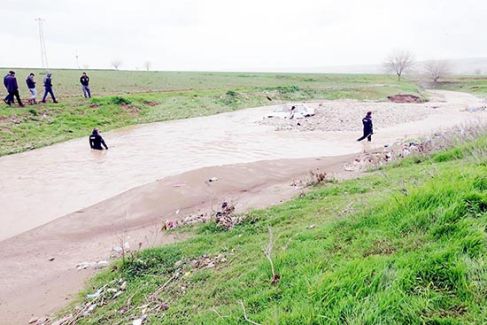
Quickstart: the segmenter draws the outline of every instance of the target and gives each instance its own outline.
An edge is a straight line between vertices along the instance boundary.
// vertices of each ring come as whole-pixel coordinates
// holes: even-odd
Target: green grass
[[[185,266],[183,276],[169,283],[157,297],[169,305],[168,310],[149,315],[148,324],[246,324],[240,301],[244,304],[249,319],[260,324],[481,324],[487,322],[487,137],[420,159],[410,158],[400,163],[388,166],[361,178],[315,188],[304,196],[272,208],[249,213],[244,223],[224,232],[210,223],[183,230],[192,232],[192,238],[182,242],[142,251],[124,263],[120,261],[94,278],[84,293],[92,292],[113,279],[122,278],[128,282],[127,290],[115,300],[109,300],[80,322],[84,324],[119,324],[141,316],[140,306],[145,304],[146,298],[173,275],[178,261],[187,261],[206,254],[210,256],[224,254],[228,260],[212,268],[197,269]],[[277,284],[271,284],[271,267],[263,252],[268,242],[268,227],[274,234],[272,257],[275,268],[281,279]],[[124,315],[118,311],[130,300],[132,308]]]
[[[153,72],[131,71],[97,70],[88,70],[87,72],[90,77],[90,85],[94,94],[98,96],[154,92],[166,92],[192,90],[225,89],[246,88],[244,89],[286,87],[294,85],[303,88],[321,89],[330,92],[340,90],[361,93],[366,98],[368,94],[374,98],[379,93],[381,97],[388,94],[388,90],[401,89],[416,91],[416,86],[406,81],[398,83],[393,76],[383,75],[324,74],[272,73],[179,72]],[[53,77],[53,83],[56,93],[63,97],[82,97],[82,92],[79,85],[79,78],[83,70],[51,70]],[[14,69],[20,86],[21,95],[27,96],[27,90],[25,84],[25,79],[30,72],[35,72],[38,88],[42,88],[42,79],[45,72],[38,69]],[[6,74],[9,69],[0,69],[1,76]],[[0,92],[4,93],[3,87]]]
[[[444,81],[440,82],[435,86],[440,89],[459,91],[471,93],[483,97],[487,97],[487,76],[450,76]]]
[[[408,81],[398,82],[392,76],[376,75],[279,74],[164,72],[92,71],[88,71],[91,78],[91,87],[95,98],[86,101],[82,98],[78,82],[81,71],[73,70],[53,70],[55,92],[61,103],[32,106],[23,108],[0,105],[0,155],[10,154],[44,146],[74,138],[87,136],[93,127],[99,127],[104,131],[136,124],[187,118],[227,112],[243,108],[289,101],[320,99],[341,99],[346,98],[384,100],[389,95],[401,92],[420,94],[421,90],[413,83]],[[27,97],[23,80],[30,70],[16,69],[22,97]],[[41,85],[40,71],[36,71],[39,85]],[[267,96],[273,98],[272,102],[268,101]],[[0,70],[4,75],[7,70]]]

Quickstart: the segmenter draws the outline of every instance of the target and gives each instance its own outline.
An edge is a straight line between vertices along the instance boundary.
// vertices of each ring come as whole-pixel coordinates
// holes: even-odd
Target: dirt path
[[[262,125],[262,119],[273,107],[263,107],[208,117],[138,126],[105,134],[111,148],[108,152],[89,152],[86,139],[76,140],[29,152],[0,158],[0,184],[2,213],[0,219],[0,292],[0,319],[16,324],[24,322],[32,315],[41,316],[63,306],[70,297],[80,289],[93,270],[75,270],[78,263],[107,259],[113,247],[127,241],[133,247],[141,243],[143,247],[174,241],[178,238],[162,236],[158,230],[163,219],[180,216],[216,207],[222,200],[235,200],[240,211],[277,203],[296,194],[296,189],[288,185],[293,178],[301,177],[311,169],[319,167],[340,177],[351,176],[343,172],[343,165],[353,157],[345,155],[361,152],[362,144],[355,142],[359,132],[354,128],[343,131],[301,130],[293,128],[276,132],[274,125]],[[477,98],[467,94],[441,91],[432,93],[432,101],[425,104],[394,104],[370,102],[326,101],[310,104],[343,111],[344,120],[351,113],[345,108],[352,106],[362,114],[368,110],[381,110],[382,114],[392,114],[399,124],[378,119],[375,128],[374,146],[390,144],[405,136],[425,135],[439,129],[487,118],[486,112],[472,113],[463,111],[466,107],[479,105]],[[421,118],[408,121],[410,106],[421,110]],[[340,119],[322,119],[320,123],[337,123]],[[210,185],[207,180],[214,175],[220,179]],[[311,157],[326,157],[319,160]]]

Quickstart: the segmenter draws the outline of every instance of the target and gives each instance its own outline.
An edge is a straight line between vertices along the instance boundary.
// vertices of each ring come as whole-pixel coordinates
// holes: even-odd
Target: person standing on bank
[[[36,99],[37,96],[36,83],[34,79],[34,73],[30,73],[26,80],[26,83],[28,88],[31,95],[31,96],[28,100],[29,104],[34,105],[32,104],[37,104]]]
[[[369,111],[366,115],[362,120],[363,126],[363,136],[358,139],[357,140],[357,141],[361,141],[365,139],[366,137],[370,143],[373,132],[372,114],[373,113]]]
[[[11,104],[14,100],[14,96],[15,96],[20,107],[24,107],[24,106],[20,98],[20,94],[19,93],[17,80],[15,76],[15,72],[14,71],[10,71],[10,75],[6,80],[6,85],[8,93],[7,103],[10,107]]]
[[[91,94],[89,86],[89,78],[86,73],[87,72],[83,72],[82,76],[80,77],[80,81],[82,88],[83,94],[85,98],[91,98]]]
[[[54,95],[52,87],[52,74],[50,73],[48,73],[45,78],[44,81],[44,86],[45,90],[44,95],[42,101],[42,103],[46,103],[46,99],[48,94],[50,94],[52,99],[54,103],[58,103]]]
[[[9,105],[9,101],[10,95],[8,92],[8,88],[9,78],[10,78],[13,71],[9,71],[4,77],[3,81],[4,83],[5,88],[7,92],[7,96],[4,98],[4,102],[10,106],[12,104],[10,103]],[[12,97],[11,102],[13,102],[13,98]]]

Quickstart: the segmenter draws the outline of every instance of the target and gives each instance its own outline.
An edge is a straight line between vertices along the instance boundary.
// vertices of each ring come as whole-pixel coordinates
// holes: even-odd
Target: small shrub
[[[163,247],[144,250],[139,253],[134,259],[128,259],[121,267],[123,272],[128,277],[137,277],[145,274],[164,273],[170,272],[174,266],[174,264],[182,258],[182,254],[181,250],[173,246],[161,246]]]
[[[475,188],[481,191],[487,191],[487,177],[483,176],[481,177],[476,177],[473,183],[474,188]]]
[[[221,100],[223,103],[223,104],[231,106],[237,104],[239,101],[239,93],[233,90],[230,90],[225,93],[225,96],[222,97]]]
[[[464,289],[465,283],[465,275],[464,270],[461,266],[461,262],[455,258],[455,255],[450,253],[441,253],[434,256],[428,256],[428,258],[423,264],[419,266],[415,277],[416,283],[415,289],[418,289],[418,287],[429,288],[440,291],[446,291],[452,293],[456,293]]]
[[[38,114],[38,113],[35,109],[31,108],[27,111],[34,116],[37,116]]]
[[[487,195],[474,192],[465,196],[464,200],[466,204],[468,211],[474,215],[474,216],[478,216],[483,213],[487,212]]]
[[[464,158],[464,155],[461,149],[457,148],[456,148],[449,150],[435,154],[433,157],[433,161],[438,162],[443,162],[460,159]]]
[[[475,233],[464,237],[461,241],[461,248],[463,253],[468,255],[469,257],[474,258],[478,257],[481,253],[485,252],[485,241],[482,235],[483,234]]]
[[[295,93],[300,91],[300,89],[298,86],[294,85],[291,85],[287,86],[279,86],[275,88],[280,94],[286,94]]]
[[[110,102],[111,104],[120,105],[127,105],[131,104],[131,101],[129,99],[119,96],[115,96],[110,98]]]
[[[211,234],[224,232],[224,229],[216,224],[216,222],[212,222],[214,221],[203,224],[198,230],[197,233],[200,234]]]

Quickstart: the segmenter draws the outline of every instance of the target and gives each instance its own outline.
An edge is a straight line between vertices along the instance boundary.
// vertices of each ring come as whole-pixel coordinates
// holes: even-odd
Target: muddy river
[[[263,107],[212,116],[144,125],[103,133],[109,147],[108,151],[99,152],[90,150],[87,137],[23,153],[0,158],[0,241],[106,199],[137,186],[168,176],[203,167],[284,158],[298,158],[342,155],[362,151],[364,145],[354,140],[360,135],[356,131],[334,132],[315,131],[305,132],[286,131],[276,132],[274,126],[258,123],[274,107]],[[469,121],[474,118],[474,114],[462,111],[466,105],[473,105],[478,101],[473,96],[449,92],[440,92],[434,103],[420,104],[428,111],[424,119],[392,126],[384,125],[377,127],[373,145],[380,146],[392,142],[404,136],[426,134],[438,128]],[[375,103],[366,103],[364,111],[374,108]],[[334,102],[321,102],[328,106]]]

